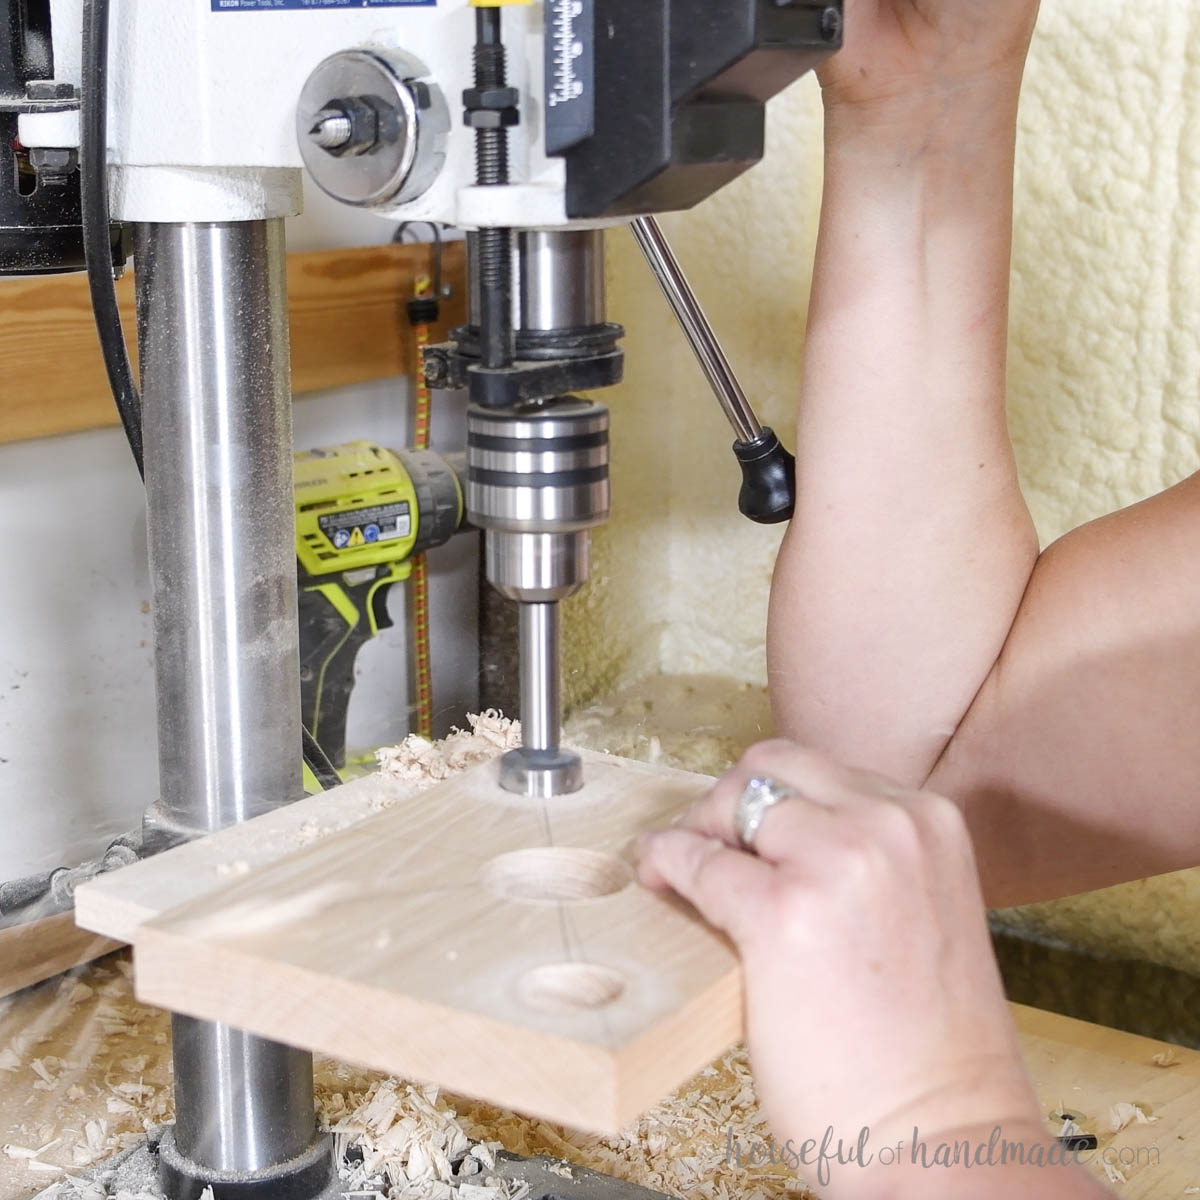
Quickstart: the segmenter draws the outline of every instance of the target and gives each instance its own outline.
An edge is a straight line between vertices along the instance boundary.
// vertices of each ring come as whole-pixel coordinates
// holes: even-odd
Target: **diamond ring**
[[[755,840],[768,811],[783,800],[797,795],[795,790],[767,778],[752,778],[738,797],[734,815],[734,826],[741,848],[755,854]]]

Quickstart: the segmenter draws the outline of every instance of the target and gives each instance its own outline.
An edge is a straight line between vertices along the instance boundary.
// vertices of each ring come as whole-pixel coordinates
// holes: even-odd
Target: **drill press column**
[[[139,337],[143,386],[148,533],[153,594],[161,799],[148,818],[148,834],[197,837],[295,800],[302,794],[299,674],[291,426],[283,221],[138,225],[135,241]],[[217,1198],[265,1196],[297,1200],[318,1194],[329,1174],[329,1154],[315,1127],[311,1055],[228,1027],[175,1016],[173,1049],[177,1121],[160,1149],[163,1181],[171,1200],[192,1200],[211,1182]]]

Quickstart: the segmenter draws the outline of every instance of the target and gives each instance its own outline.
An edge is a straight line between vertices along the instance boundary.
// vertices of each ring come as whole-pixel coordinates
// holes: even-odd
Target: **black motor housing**
[[[548,151],[565,158],[567,215],[572,218],[617,217],[686,209],[703,200],[757,162],[763,154],[766,101],[841,48],[843,29],[843,0],[546,0],[546,141]]]

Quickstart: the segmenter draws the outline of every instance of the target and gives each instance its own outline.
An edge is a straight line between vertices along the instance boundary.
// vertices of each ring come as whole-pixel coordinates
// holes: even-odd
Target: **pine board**
[[[121,946],[119,942],[77,928],[71,913],[65,913],[0,929],[0,998],[111,952]]]
[[[430,248],[423,245],[383,246],[288,255],[288,297],[291,331],[292,388],[295,394],[411,373],[415,366],[415,343],[403,304],[413,294],[414,278],[430,269]],[[99,351],[86,279],[82,274],[0,280],[0,377],[11,383],[0,391],[0,443],[116,425],[117,417]],[[462,242],[445,243],[442,275],[455,294],[442,305],[442,320],[430,336],[437,342],[450,326],[465,320],[465,254]],[[135,358],[133,272],[127,272],[116,286],[126,335]]]
[[[390,805],[426,789],[426,782],[394,780],[373,774],[278,809],[101,876],[78,887],[75,897],[75,921],[81,928],[132,944],[139,926],[175,908],[220,891],[230,877],[270,863],[371,816]]]
[[[312,845],[246,874],[133,929],[138,997],[148,1002],[412,1078],[428,1080],[500,1105],[578,1128],[614,1132],[742,1036],[741,971],[730,945],[680,903],[647,892],[633,882],[633,842],[645,830],[665,826],[711,786],[710,778],[590,755],[584,791],[545,803],[511,796],[500,789],[495,761],[459,775]]]

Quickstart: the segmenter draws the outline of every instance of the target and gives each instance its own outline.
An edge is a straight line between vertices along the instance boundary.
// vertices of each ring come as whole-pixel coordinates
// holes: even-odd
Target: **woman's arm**
[[[1039,561],[1002,655],[933,774],[929,785],[960,802],[971,830],[988,903],[995,906],[1054,898],[1200,863],[1200,807],[1195,800],[1200,775],[1200,475],[1157,496],[1076,530],[1049,548]]]
[[[1020,493],[1005,421],[1005,368],[1015,120],[1022,65],[1037,6],[1032,0],[986,1],[861,0],[847,5],[847,46],[822,76],[826,102],[826,183],[798,426],[798,506],[775,568],[768,637],[771,691],[779,733],[915,785],[925,781],[1001,651],[1036,560],[1036,535]]]
[[[1074,532],[1038,559],[1034,531],[1020,495],[1005,425],[1004,378],[1015,115],[1023,57],[1037,5],[1029,0],[849,0],[848,46],[823,73],[827,116],[827,179],[800,410],[797,511],[776,565],[768,638],[771,691],[779,732],[840,758],[919,785],[926,782],[964,806],[988,901],[995,905],[1050,898],[1200,862],[1200,808],[1192,800],[1200,762],[1194,717],[1200,706],[1200,478]]]

